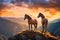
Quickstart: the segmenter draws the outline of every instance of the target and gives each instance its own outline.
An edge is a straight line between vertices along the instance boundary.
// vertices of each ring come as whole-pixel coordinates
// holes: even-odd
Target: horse
[[[43,29],[42,28],[42,33],[46,33],[47,29],[48,22],[48,18],[47,20],[44,15],[41,13],[39,13],[38,16],[38,18],[41,17],[41,22]]]
[[[34,25],[34,30],[37,30],[37,25],[38,23],[36,19],[32,19],[29,15],[25,14],[24,20],[27,19],[28,20],[29,30],[32,30],[32,25]]]

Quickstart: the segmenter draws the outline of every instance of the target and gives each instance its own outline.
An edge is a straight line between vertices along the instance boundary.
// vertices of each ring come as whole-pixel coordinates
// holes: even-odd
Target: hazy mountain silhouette
[[[5,19],[18,23],[20,23],[20,24],[24,22],[26,24],[27,23],[24,19],[23,17],[18,18],[10,17],[2,17]]]
[[[27,25],[23,25],[21,26],[21,25],[15,22],[5,19],[0,17],[0,33],[7,36],[8,37],[9,37],[17,33],[18,32],[19,32],[24,28],[22,26],[26,26]]]
[[[60,19],[55,19],[57,20],[53,20],[50,24],[49,22],[48,28],[47,28],[49,32],[54,33],[60,28]],[[58,33],[60,33],[59,31]],[[56,35],[58,35],[57,33]],[[59,35],[60,37],[60,34]]]
[[[48,24],[47,31],[53,34],[60,36],[60,31],[59,33],[60,27],[60,19],[56,19],[54,20],[49,22]],[[40,30],[42,30],[42,27],[37,28]],[[57,30],[58,33],[56,33]]]
[[[19,24],[22,28],[24,30],[28,29],[27,21],[25,21],[23,17],[18,18],[10,17],[4,17],[2,18],[13,22]]]

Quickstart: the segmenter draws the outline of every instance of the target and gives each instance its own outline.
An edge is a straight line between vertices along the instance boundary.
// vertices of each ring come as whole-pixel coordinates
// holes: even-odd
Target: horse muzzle
[[[36,17],[39,18],[39,16]]]
[[[25,21],[25,18],[24,19]]]

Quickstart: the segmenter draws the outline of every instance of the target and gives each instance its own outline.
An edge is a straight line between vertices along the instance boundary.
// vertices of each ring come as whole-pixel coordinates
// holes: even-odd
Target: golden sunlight
[[[60,18],[59,13],[60,15],[60,12],[53,8],[50,8],[47,10],[43,8],[37,8],[39,9],[33,8],[31,8],[19,6],[14,5],[12,6],[10,7],[12,8],[6,8],[1,11],[1,16],[4,17],[23,17],[25,15],[23,14],[28,14],[32,16],[34,18],[35,16],[36,18],[39,13],[40,12],[44,14],[48,19],[53,18],[53,19],[56,18]]]

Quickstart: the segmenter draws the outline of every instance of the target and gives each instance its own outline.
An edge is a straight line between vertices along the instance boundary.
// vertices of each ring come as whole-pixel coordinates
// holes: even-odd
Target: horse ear
[[[42,15],[44,14],[40,13],[38,14]]]
[[[27,15],[26,13],[25,15]]]
[[[27,16],[27,14],[24,15]]]
[[[26,15],[26,14],[25,13],[25,15]]]
[[[43,13],[38,13],[41,14]]]

